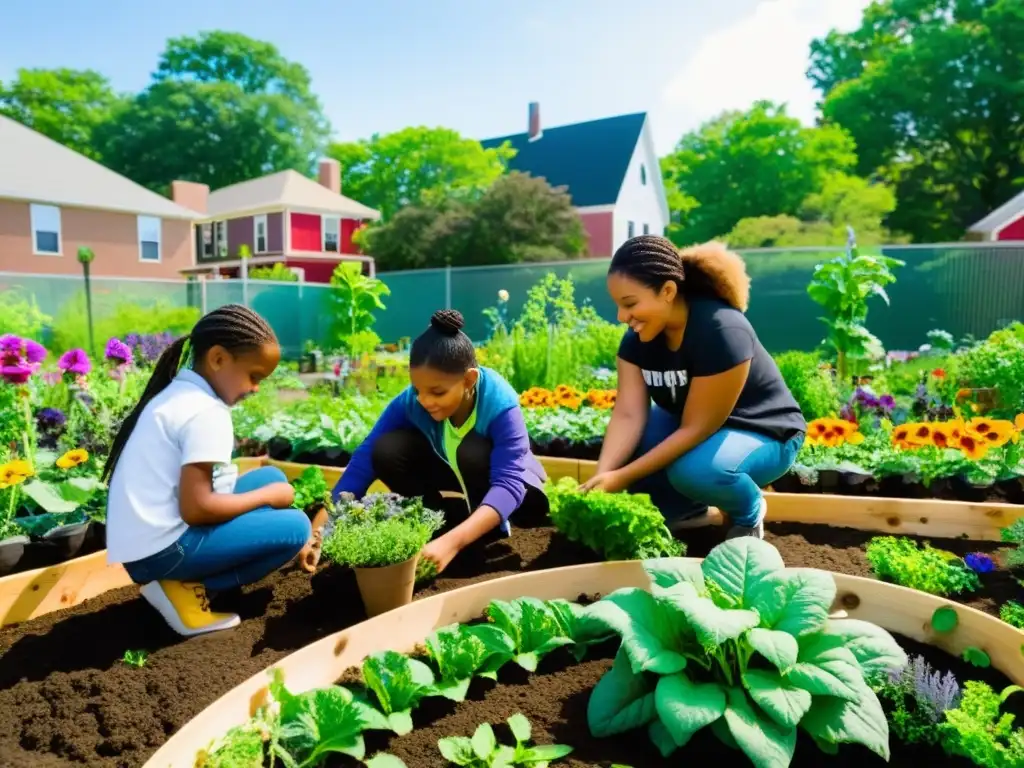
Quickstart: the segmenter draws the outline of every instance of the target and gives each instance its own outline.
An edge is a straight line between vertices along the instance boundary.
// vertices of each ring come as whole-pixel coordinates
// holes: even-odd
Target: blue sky
[[[808,41],[834,27],[854,26],[868,0],[519,0],[509,3],[479,0],[176,0],[159,4],[129,0],[2,0],[0,32],[0,80],[10,79],[19,67],[93,68],[106,74],[118,90],[135,91],[144,88],[168,37],[226,28],[275,43],[285,56],[306,66],[339,140],[350,140],[415,124],[449,126],[480,139],[525,130],[529,101],[540,101],[542,124],[550,126],[638,111],[650,112],[658,151],[667,153],[683,133],[725,108],[742,108],[758,97],[789,102],[792,111],[806,121],[813,120],[815,96],[805,79]]]

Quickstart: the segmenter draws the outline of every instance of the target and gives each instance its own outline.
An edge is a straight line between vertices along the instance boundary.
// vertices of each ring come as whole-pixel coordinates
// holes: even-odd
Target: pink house
[[[344,261],[361,262],[365,273],[374,275],[374,259],[361,253],[353,241],[353,234],[368,221],[380,219],[380,213],[341,194],[340,167],[336,160],[325,159],[320,162],[318,182],[292,170],[279,172],[210,192],[205,185],[179,181],[171,184],[174,202],[204,214],[196,227],[196,263],[181,272],[186,275],[234,277],[239,274],[244,247],[251,255],[247,262],[252,267],[281,263],[297,272],[308,282],[327,283],[337,264]]]
[[[1024,192],[1021,192],[969,228],[967,234],[967,240],[984,241],[1013,241],[1024,242]]]

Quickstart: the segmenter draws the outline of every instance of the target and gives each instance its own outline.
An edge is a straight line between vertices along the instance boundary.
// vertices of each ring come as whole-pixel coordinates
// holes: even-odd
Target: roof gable
[[[1016,195],[969,228],[968,232],[984,234],[994,237],[1002,230],[1024,215],[1024,191]]]
[[[0,116],[0,198],[64,206],[113,211],[175,219],[199,219],[199,214],[189,210],[10,118]]]
[[[482,141],[483,148],[496,148],[506,141],[518,152],[509,164],[509,169],[545,178],[551,186],[568,186],[575,207],[583,207],[614,204],[617,200],[623,181],[646,119],[646,113],[637,113],[545,129],[539,139],[530,142],[527,132]]]
[[[349,198],[333,192],[317,182],[293,170],[286,170],[225,187],[210,193],[207,210],[207,217],[220,217],[246,214],[263,210],[284,207],[311,210],[353,218],[376,220],[380,218],[379,212]]]

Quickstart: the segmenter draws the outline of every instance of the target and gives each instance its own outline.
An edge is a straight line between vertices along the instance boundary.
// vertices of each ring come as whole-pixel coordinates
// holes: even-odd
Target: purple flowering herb
[[[960,687],[954,675],[947,671],[944,675],[934,669],[922,656],[917,655],[904,667],[890,671],[890,683],[906,694],[912,696],[920,707],[925,711],[933,722],[937,723],[942,721],[944,713],[948,710],[955,709],[959,704],[961,696]]]
[[[66,422],[66,415],[60,409],[47,407],[40,410],[36,416],[38,426],[41,430],[52,431],[64,426]]]
[[[83,376],[88,374],[91,370],[91,363],[85,351],[79,348],[75,348],[67,351],[61,357],[58,362],[58,367],[67,374],[72,374],[76,376]]]
[[[992,558],[988,554],[977,552],[979,553],[970,553],[965,556],[964,561],[969,568],[979,574],[992,572],[995,568],[995,564]]]
[[[134,349],[136,347],[141,343],[141,335],[137,333],[130,333],[125,336],[124,342],[130,347]]]
[[[887,412],[891,412],[895,407],[896,405],[894,397],[890,394],[884,394],[879,399],[879,407]]]
[[[132,350],[128,345],[115,337],[111,337],[108,341],[105,348],[105,358],[109,361],[117,365],[124,365],[131,361],[132,357]]]

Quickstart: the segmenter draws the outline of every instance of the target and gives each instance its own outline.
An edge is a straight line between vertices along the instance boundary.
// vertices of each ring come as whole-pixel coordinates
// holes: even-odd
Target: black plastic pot
[[[841,471],[833,469],[818,469],[818,476],[819,480],[818,485],[821,493],[826,494],[834,494],[838,493],[841,483]]]
[[[29,544],[30,540],[28,536],[20,535],[7,538],[0,542],[0,577],[16,571],[23,560],[26,548]]]
[[[969,481],[964,477],[958,477],[950,478],[951,489],[958,500],[977,503],[988,501],[993,494],[993,486],[991,483],[983,484],[976,484]]]
[[[840,477],[841,481],[839,489],[839,493],[844,495],[865,496],[871,496],[876,494],[878,487],[878,483],[872,473],[860,471],[842,471]]]
[[[293,460],[297,463],[336,467],[346,467],[352,456],[344,449],[332,447],[307,452],[296,455]]]
[[[41,536],[42,543],[52,546],[55,550],[56,562],[59,562],[76,557],[82,549],[88,535],[91,524],[90,521],[55,527]]]
[[[288,460],[292,452],[292,446],[291,441],[280,437],[273,437],[267,444],[267,451],[270,457],[275,460],[282,461]]]
[[[771,483],[773,490],[779,493],[807,493],[807,487],[802,484],[798,475],[792,472],[787,472],[786,474]]]

